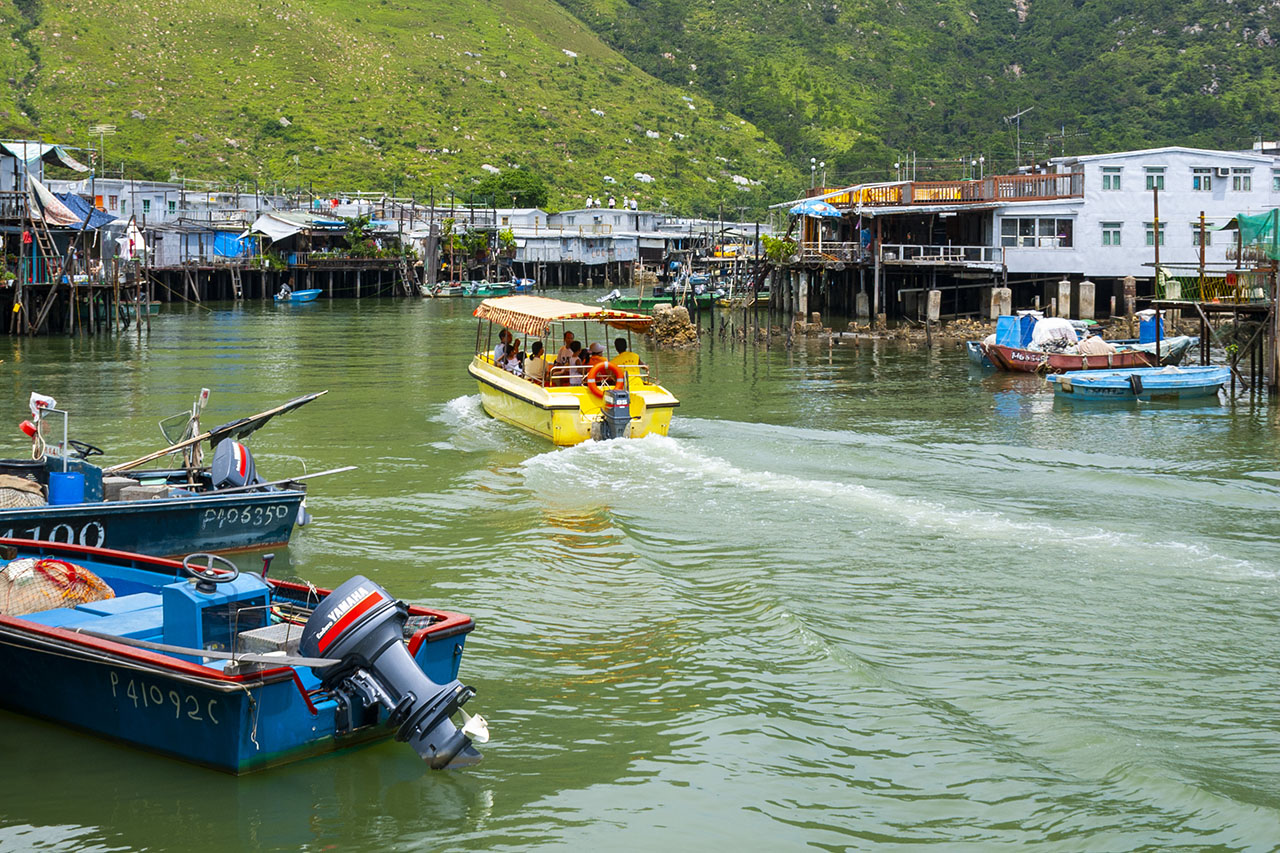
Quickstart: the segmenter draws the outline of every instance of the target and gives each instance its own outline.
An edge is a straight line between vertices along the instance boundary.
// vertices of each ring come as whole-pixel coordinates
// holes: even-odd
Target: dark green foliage
[[[513,200],[515,207],[531,207],[544,208],[548,205],[549,192],[546,182],[538,175],[527,170],[512,170],[508,169],[497,175],[488,174],[480,181],[475,191],[475,196],[486,198],[492,206],[501,207],[509,206]]]

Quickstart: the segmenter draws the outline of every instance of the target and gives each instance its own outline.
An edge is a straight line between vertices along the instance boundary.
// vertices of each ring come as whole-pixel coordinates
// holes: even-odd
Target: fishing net
[[[78,604],[114,598],[114,591],[95,574],[77,565],[54,558],[23,558],[10,561],[0,572],[0,613],[11,616],[33,613],[61,607],[73,607]]]
[[[11,475],[0,475],[0,509],[37,506],[45,505],[45,501],[40,484],[24,478]]]

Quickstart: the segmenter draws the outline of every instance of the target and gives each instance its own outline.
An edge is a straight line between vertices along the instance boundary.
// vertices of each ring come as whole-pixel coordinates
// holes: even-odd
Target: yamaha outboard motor
[[[444,685],[433,682],[417,666],[402,640],[408,608],[366,577],[356,576],[338,587],[320,603],[304,627],[299,649],[305,656],[338,659],[340,663],[315,671],[339,702],[340,732],[376,720],[378,705],[390,712],[388,723],[398,727],[395,739],[408,742],[433,769],[475,763],[481,756],[471,745],[471,739],[456,727],[450,718],[476,691],[456,680]]]
[[[262,482],[257,476],[253,458],[248,448],[243,444],[227,437],[216,446],[210,468],[211,482],[214,489],[244,486]]]
[[[602,413],[603,417],[599,424],[599,439],[625,438],[630,436],[631,412],[629,391],[625,388],[623,379],[615,388],[603,390]]]

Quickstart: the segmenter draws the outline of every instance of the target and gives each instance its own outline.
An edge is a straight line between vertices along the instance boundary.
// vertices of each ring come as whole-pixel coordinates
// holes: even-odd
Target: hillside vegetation
[[[914,150],[923,168],[920,176],[961,177],[976,156],[985,156],[987,170],[1012,168],[1016,157],[1017,127],[1004,118],[1032,106],[1021,122],[1022,163],[1033,157],[1174,144],[1246,148],[1255,136],[1280,137],[1277,109],[1280,81],[1280,5],[1220,0],[932,0],[877,0],[560,0],[562,4],[653,76],[713,99],[764,129],[803,170],[811,157],[827,161],[830,182],[890,176],[893,162]]]
[[[774,141],[701,95],[658,82],[625,59],[550,0],[487,3],[390,0],[358,4],[336,0],[254,0],[245,4],[196,0],[70,0],[65,4],[0,1],[0,25],[11,28],[12,38],[0,51],[10,82],[10,103],[0,104],[0,118],[13,136],[37,131],[48,139],[86,145],[90,124],[115,123],[118,133],[105,139],[105,157],[113,170],[123,161],[131,174],[228,178],[271,187],[314,184],[317,192],[368,189],[447,201],[450,192],[465,201],[492,170],[530,170],[546,179],[552,207],[579,205],[587,194],[633,195],[646,207],[701,211],[761,206],[768,194],[791,192],[801,179]]]

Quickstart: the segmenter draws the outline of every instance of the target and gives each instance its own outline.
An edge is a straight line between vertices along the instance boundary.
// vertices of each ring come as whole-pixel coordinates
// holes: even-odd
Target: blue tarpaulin
[[[793,206],[789,211],[791,215],[801,215],[813,217],[839,217],[843,214],[832,205],[819,199],[810,199]]]
[[[54,194],[71,212],[77,216],[82,224],[86,215],[90,216],[88,228],[95,230],[114,221],[115,217],[101,211],[94,209],[86,199],[74,193]]]
[[[230,258],[250,256],[256,253],[256,237],[243,237],[239,234],[232,232],[215,232],[214,239],[213,252],[214,256]]]

